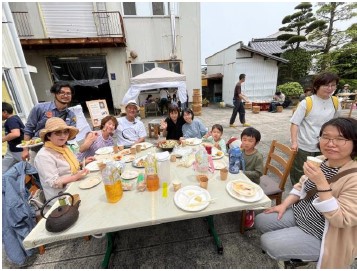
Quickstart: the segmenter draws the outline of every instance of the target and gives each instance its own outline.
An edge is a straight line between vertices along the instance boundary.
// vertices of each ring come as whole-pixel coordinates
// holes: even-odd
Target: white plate
[[[227,167],[226,163],[224,161],[220,160],[218,161],[213,161],[214,166],[215,170],[219,170],[224,168]]]
[[[85,166],[85,168],[91,171],[99,171],[98,163],[101,161],[94,161],[90,163]],[[112,160],[109,159],[104,159],[100,162],[105,163],[106,163]]]
[[[256,195],[252,197],[248,197],[244,196],[238,194],[233,190],[232,185],[233,182],[237,182],[237,180],[234,180],[227,183],[226,188],[227,192],[233,197],[241,201],[246,202],[254,202],[258,201],[262,199],[264,195],[264,193],[260,186],[254,183],[250,182],[245,182],[247,183],[256,187],[257,191]],[[244,182],[245,181],[238,181],[240,182]]]
[[[127,155],[129,156],[124,156],[121,161],[126,162],[124,163],[128,163],[131,162],[135,160],[135,156],[133,155]]]
[[[89,189],[97,185],[101,182],[101,179],[97,177],[92,177],[92,178],[84,180],[80,182],[79,187],[81,189]]]
[[[209,202],[206,202],[211,200],[211,197],[208,191],[198,186],[185,186],[180,189],[175,193],[174,200],[175,203],[180,209],[191,212],[200,211],[206,208],[209,204]]]
[[[184,147],[174,148],[172,154],[173,154],[177,157],[182,157],[182,156],[190,154],[192,151],[192,147],[191,147],[187,146],[189,147]]]
[[[139,173],[140,172],[129,170],[125,171],[121,174],[121,176],[122,178],[126,180],[134,179],[134,178],[138,177]]]
[[[119,154],[123,156],[131,154],[130,149],[124,149],[117,154]]]
[[[113,153],[113,146],[106,146],[108,147],[103,147],[97,150],[95,153],[96,154],[100,155]]]
[[[32,144],[33,145],[28,145],[24,146],[20,144],[17,145],[16,148],[30,148],[42,145],[45,143],[41,142],[40,143]]]
[[[145,167],[143,162],[142,165],[138,165],[138,162],[141,160],[145,161],[146,155],[141,157],[140,157],[134,160],[132,163],[133,166],[139,168],[143,168]]]
[[[145,142],[143,143],[139,143],[134,145],[134,146],[139,145],[141,145],[141,150],[145,150],[153,146],[153,144],[149,142]]]
[[[185,139],[186,144],[190,146],[197,145],[202,143],[202,139],[196,138],[187,138],[189,139]]]
[[[220,159],[224,157],[224,152],[217,149],[218,148],[213,147],[212,149],[212,153],[211,155],[213,160],[215,160]],[[221,154],[219,155],[216,154],[219,152],[221,152]]]

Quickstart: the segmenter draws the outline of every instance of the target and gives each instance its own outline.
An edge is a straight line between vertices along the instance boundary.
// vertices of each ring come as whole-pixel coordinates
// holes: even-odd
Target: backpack
[[[307,117],[310,112],[311,112],[313,103],[312,101],[312,97],[310,96],[309,96],[305,98],[306,102],[306,108],[305,117]],[[334,96],[331,96],[332,101],[336,112],[337,112],[339,103],[338,97]]]

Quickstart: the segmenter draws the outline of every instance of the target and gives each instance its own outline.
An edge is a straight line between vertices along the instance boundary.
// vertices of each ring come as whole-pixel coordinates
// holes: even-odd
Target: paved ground
[[[213,240],[208,231],[207,221],[202,218],[169,223],[123,231],[116,237],[116,248],[111,260],[112,267],[117,269],[124,268],[205,268],[231,268],[235,269],[266,268],[272,269],[279,268],[278,263],[262,252],[259,243],[259,234],[255,229],[248,231],[243,235],[239,234],[240,212],[233,212],[214,216],[216,228],[224,246],[223,256],[217,253]],[[100,268],[101,262],[104,257],[106,242],[105,238],[86,241],[82,238],[46,245],[46,251],[44,255],[34,255],[23,268],[47,269],[60,268]],[[247,111],[246,120],[261,132],[263,138],[257,148],[263,153],[265,160],[272,140],[276,139],[285,144],[289,144],[289,122],[292,112],[291,107],[280,113],[261,112],[257,114]],[[204,107],[200,118],[209,129],[215,123],[223,124],[224,130],[224,139],[228,139],[232,136],[239,136],[244,127],[229,128],[229,120],[232,110],[231,108],[219,108],[213,105],[209,107]],[[3,252],[3,268],[19,268],[8,263]],[[149,121],[158,117],[151,117],[143,119],[146,126]],[[286,191],[289,191],[291,187],[290,180],[287,180]],[[313,264],[306,268],[314,268]],[[357,268],[357,261],[353,267]]]

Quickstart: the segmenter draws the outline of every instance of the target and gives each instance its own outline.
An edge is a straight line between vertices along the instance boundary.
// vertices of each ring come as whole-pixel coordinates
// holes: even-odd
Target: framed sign
[[[89,112],[93,127],[99,127],[102,119],[107,116],[109,115],[108,106],[107,108],[106,100],[94,100],[90,101],[86,101],[86,104]]]

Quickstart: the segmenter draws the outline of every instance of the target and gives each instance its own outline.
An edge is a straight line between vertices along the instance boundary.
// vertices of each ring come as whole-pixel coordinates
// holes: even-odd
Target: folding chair
[[[263,176],[260,177],[260,185],[266,195],[271,199],[276,201],[276,205],[280,204],[282,200],[282,195],[285,190],[285,186],[291,167],[296,155],[296,152],[286,145],[280,143],[276,140],[273,140],[271,144],[264,169]],[[243,235],[245,229],[244,227],[245,221],[246,211],[242,211],[241,216],[241,220],[240,231]],[[271,174],[275,175],[276,178],[270,177]],[[270,175],[268,176],[268,172]]]

